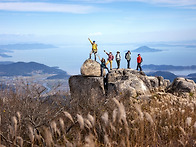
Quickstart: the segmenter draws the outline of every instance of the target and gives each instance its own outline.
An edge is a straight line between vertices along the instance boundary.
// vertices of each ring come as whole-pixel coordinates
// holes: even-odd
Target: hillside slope
[[[64,71],[55,67],[50,67],[43,64],[38,63],[34,62],[24,63],[26,62],[16,62],[18,63],[13,63],[5,65],[6,64],[0,64],[0,76],[30,76],[34,74],[61,74],[69,76],[67,73],[67,72]]]

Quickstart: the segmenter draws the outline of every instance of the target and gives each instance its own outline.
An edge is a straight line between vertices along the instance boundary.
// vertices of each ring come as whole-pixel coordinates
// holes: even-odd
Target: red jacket
[[[137,63],[141,63],[141,56],[138,56],[137,59]]]

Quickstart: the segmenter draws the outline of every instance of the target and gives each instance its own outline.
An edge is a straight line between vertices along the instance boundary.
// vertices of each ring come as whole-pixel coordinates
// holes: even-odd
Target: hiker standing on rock
[[[91,58],[92,53],[94,53],[95,61],[96,61],[97,47],[99,45],[95,44],[95,41],[92,42],[89,37],[88,39],[92,45],[92,51],[90,53],[90,57],[88,58],[92,59]]]
[[[106,67],[109,62],[110,64],[110,70],[112,70],[112,64],[114,57],[111,51],[108,53],[104,50],[104,51],[108,56],[107,62],[106,63]]]
[[[100,59],[100,57],[98,55],[100,62],[101,60],[101,76],[103,76],[103,70],[106,69],[107,69],[107,70],[109,74],[109,69],[107,68],[106,63],[104,58]]]
[[[137,71],[139,67],[141,72],[142,71],[141,64],[143,60],[140,54],[138,54],[137,61],[137,69],[136,69]]]
[[[121,52],[117,51],[116,58],[117,65],[117,69],[121,68],[120,67],[120,63],[121,59],[120,53]]]
[[[130,69],[130,63],[131,57],[131,53],[128,49],[128,51],[125,55],[125,59],[127,60],[127,68]]]

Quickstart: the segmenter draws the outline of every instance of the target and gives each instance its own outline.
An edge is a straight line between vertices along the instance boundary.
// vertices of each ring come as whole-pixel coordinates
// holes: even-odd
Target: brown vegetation
[[[114,147],[115,146],[196,146],[196,99],[192,94],[185,97],[178,97],[168,93],[155,93],[150,99],[140,100],[132,98],[126,98],[100,99],[98,103],[94,104],[88,104],[89,100],[80,99],[80,100],[71,99],[67,93],[57,93],[51,96],[42,96],[42,91],[37,87],[29,88],[29,85],[26,85],[21,92],[21,88],[19,88],[15,91],[9,90],[0,91],[0,146],[50,146],[48,147],[57,146],[83,146],[87,147],[106,146]]]

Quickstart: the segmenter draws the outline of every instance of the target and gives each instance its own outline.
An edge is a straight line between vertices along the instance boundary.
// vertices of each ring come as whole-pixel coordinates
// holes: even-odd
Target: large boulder
[[[73,99],[78,99],[80,100],[84,99],[89,100],[89,103],[96,103],[96,100],[104,97],[105,95],[104,82],[104,78],[102,77],[88,77],[80,75],[75,75],[77,76],[71,76],[69,79],[70,92]]]
[[[166,80],[162,77],[145,76],[144,72],[140,72],[136,70],[130,69],[120,69],[116,70],[114,69],[110,71],[107,76],[107,85],[108,89],[107,93],[110,97],[115,96],[124,95],[132,97],[135,97],[139,95],[148,95],[153,92],[160,91],[165,91],[166,87],[170,84],[170,80]]]
[[[109,83],[108,84],[108,93],[107,93],[109,97],[117,96],[121,96],[136,97],[138,95],[150,94],[150,92],[148,88],[146,86],[143,81],[136,77],[129,77],[129,79],[127,80],[123,80],[115,82]]]
[[[81,68],[81,74],[84,76],[98,76],[96,77],[101,76],[101,67],[100,63],[96,61],[91,59],[87,59],[83,64]],[[104,69],[103,76],[105,75],[105,71]]]
[[[176,78],[168,88],[168,92],[175,93],[184,93],[182,92],[190,93],[194,93],[196,90],[196,85],[194,81],[192,80],[187,79],[185,78],[179,77],[177,78]]]
[[[140,76],[144,76],[143,73],[141,73],[135,70],[131,69],[121,69],[117,70],[111,70],[109,74],[108,72],[107,79],[107,85],[108,89],[107,93],[109,97],[118,96],[122,96],[135,97],[138,95],[150,94],[149,88],[148,88],[145,84],[140,78]]]

